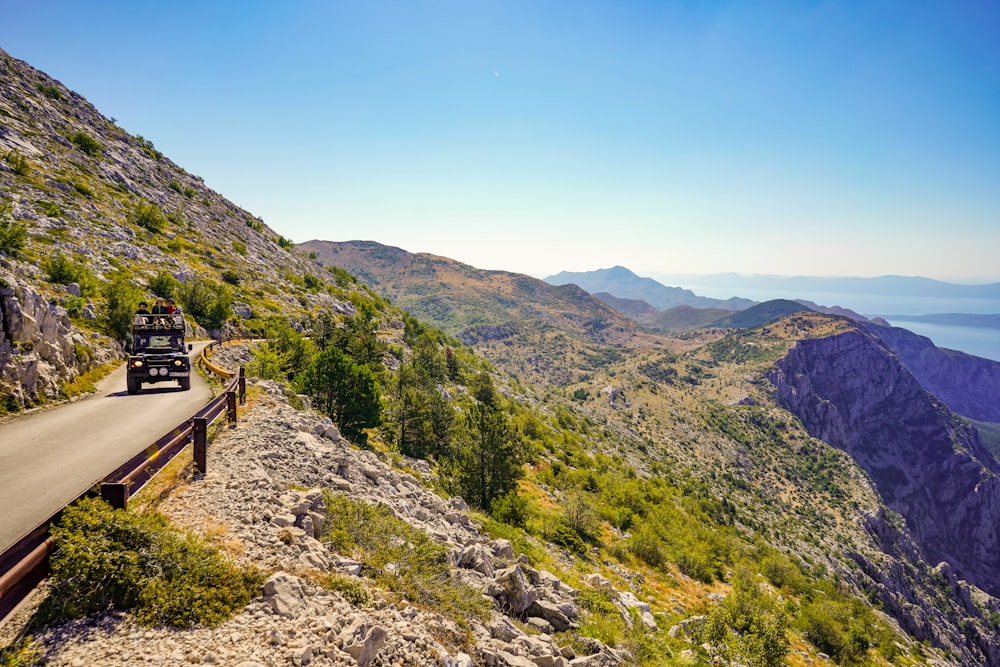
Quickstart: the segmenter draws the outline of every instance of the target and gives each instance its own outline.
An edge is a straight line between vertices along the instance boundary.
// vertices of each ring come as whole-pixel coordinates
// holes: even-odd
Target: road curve
[[[154,441],[190,417],[213,397],[210,387],[196,372],[192,372],[191,390],[182,392],[172,381],[144,386],[139,394],[129,395],[126,389],[125,364],[98,383],[96,392],[86,399],[25,415],[0,426],[0,552]],[[195,343],[194,358],[207,343]]]

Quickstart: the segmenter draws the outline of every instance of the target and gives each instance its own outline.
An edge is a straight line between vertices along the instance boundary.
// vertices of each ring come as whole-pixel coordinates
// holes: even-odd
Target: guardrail
[[[172,429],[103,479],[95,482],[93,486],[0,553],[0,626],[17,611],[30,594],[48,574],[48,557],[54,544],[49,534],[49,526],[58,519],[65,508],[86,497],[98,495],[114,507],[125,509],[130,496],[139,490],[189,444],[193,444],[193,458],[199,473],[206,473],[207,443],[207,427],[224,413],[232,426],[237,422],[237,403],[244,404],[246,399],[245,375],[242,366],[237,374],[210,364],[210,370],[220,369],[226,379],[231,379],[224,392],[209,402],[189,419]],[[205,349],[213,347],[224,341],[215,341]],[[203,351],[202,359],[207,362]]]

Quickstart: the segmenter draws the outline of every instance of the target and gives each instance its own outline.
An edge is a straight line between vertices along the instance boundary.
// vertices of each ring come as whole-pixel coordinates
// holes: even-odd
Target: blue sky
[[[1000,4],[989,0],[873,2],[575,2],[409,1],[71,2],[2,0],[0,47],[76,90],[130,133],[145,136],[174,161],[293,241],[365,239],[446,256],[480,267],[540,275],[624,265],[639,273],[761,273],[787,275],[914,275],[982,282],[1000,280]]]

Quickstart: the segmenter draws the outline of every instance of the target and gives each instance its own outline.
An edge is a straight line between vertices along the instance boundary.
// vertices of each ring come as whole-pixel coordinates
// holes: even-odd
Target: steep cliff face
[[[939,398],[954,412],[973,419],[992,422],[1000,422],[1000,363],[957,351],[938,348],[927,338],[898,327],[873,325],[865,328],[885,343],[925,388]]]
[[[995,595],[1000,594],[1000,466],[980,444],[977,433],[949,411],[941,401],[928,392],[882,343],[860,329],[833,337],[799,341],[769,376],[781,401],[802,421],[810,434],[851,454],[870,476],[889,507],[901,514],[928,562],[949,562],[956,575]]]

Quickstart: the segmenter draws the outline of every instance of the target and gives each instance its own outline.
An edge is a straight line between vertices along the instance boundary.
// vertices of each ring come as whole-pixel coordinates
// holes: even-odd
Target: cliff
[[[941,401],[924,389],[913,374],[878,340],[859,329],[831,337],[799,341],[769,374],[780,400],[800,419],[810,434],[850,454],[869,475],[888,506],[902,516],[928,563],[948,562],[958,576],[997,596],[1000,588],[1000,466],[982,446],[975,430],[951,413]]]

